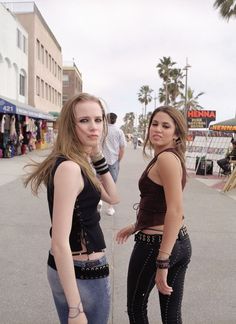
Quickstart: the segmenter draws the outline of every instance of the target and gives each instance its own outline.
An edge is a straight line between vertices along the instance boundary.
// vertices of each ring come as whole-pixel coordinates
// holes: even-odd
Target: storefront
[[[56,118],[50,114],[45,113],[35,108],[25,104],[17,102],[17,101],[5,98],[1,96],[0,99],[0,157],[7,158],[13,157],[17,155],[25,154],[29,151],[36,149],[40,149],[47,148],[53,141],[53,124]]]

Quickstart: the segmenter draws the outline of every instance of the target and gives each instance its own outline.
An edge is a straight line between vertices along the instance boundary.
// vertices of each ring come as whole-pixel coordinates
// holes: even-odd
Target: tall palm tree
[[[152,94],[153,90],[147,85],[145,85],[141,87],[138,94],[138,99],[143,105],[144,103],[144,114],[143,119],[144,117],[144,124],[143,135],[145,138],[146,128],[146,110],[148,103],[150,103],[152,100],[151,92]]]
[[[145,85],[141,87],[138,94],[138,99],[143,105],[144,103],[144,116],[146,116],[146,108],[149,102],[150,103],[152,100],[151,92],[152,94],[153,90],[147,85]]]
[[[187,98],[184,97],[186,96],[182,94],[181,97],[181,99],[177,104],[178,107],[182,107],[182,111],[183,110],[185,109],[186,111],[191,110],[199,110],[204,108],[198,102],[199,97],[203,95],[204,93],[205,92],[201,92],[196,95],[194,95],[194,90],[193,90],[189,87],[188,86],[187,94]]]
[[[214,2],[214,6],[215,8],[220,10],[220,13],[222,17],[228,20],[232,17],[236,17],[236,0],[217,0]]]
[[[165,105],[168,105],[170,101],[169,96],[169,92],[168,85],[170,84],[171,78],[171,73],[173,66],[177,63],[172,61],[170,57],[162,57],[164,58],[160,59],[160,63],[155,67],[158,69],[158,73],[161,79],[163,79],[163,85],[162,96],[164,93],[165,97],[165,102],[164,100]],[[161,96],[159,92],[159,99],[161,99]],[[164,101],[159,101],[162,102]]]
[[[128,112],[130,113],[126,113],[123,119],[124,123],[124,126],[123,124],[122,129],[126,135],[127,134],[130,133],[131,135],[134,131],[134,127],[135,115],[133,112]]]
[[[175,106],[176,104],[176,100],[179,95],[182,95],[181,90],[184,89],[184,84],[182,81],[182,80],[184,76],[182,70],[180,69],[174,68],[176,69],[172,69],[171,74],[171,78],[172,80],[170,84],[169,83],[169,87],[170,101],[171,105]]]

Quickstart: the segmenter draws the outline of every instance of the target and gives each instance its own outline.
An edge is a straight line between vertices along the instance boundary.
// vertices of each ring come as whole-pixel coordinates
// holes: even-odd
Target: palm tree
[[[220,13],[222,17],[228,20],[232,17],[236,17],[236,0],[217,0],[214,2],[214,6],[215,8],[220,10]]]
[[[159,96],[160,102],[163,102],[162,97],[164,94],[165,98],[165,102],[164,100],[165,105],[168,105],[170,101],[169,96],[169,92],[168,85],[170,84],[171,78],[171,71],[174,64],[175,66],[176,62],[172,62],[171,58],[169,57],[162,57],[164,58],[160,59],[160,63],[155,67],[158,69],[158,73],[161,79],[163,79],[163,85],[162,94],[161,96],[159,91]]]
[[[138,94],[138,100],[142,103],[144,104],[144,116],[146,116],[146,108],[149,102],[150,103],[152,100],[151,92],[152,94],[153,90],[147,85],[145,85],[141,87]]]
[[[122,125],[122,130],[123,130],[125,134],[132,134],[134,132],[134,128],[135,114],[132,112],[128,113],[126,113],[123,119],[124,123],[123,127]]]
[[[147,85],[145,85],[141,87],[138,94],[138,99],[143,105],[144,103],[144,114],[143,119],[144,117],[144,124],[143,135],[145,138],[146,128],[146,110],[148,103],[150,103],[152,100],[151,92],[152,94],[153,90]]]
[[[178,107],[183,107],[182,109],[183,111],[186,110],[186,115],[188,110],[199,110],[204,108],[198,103],[198,101],[199,97],[203,95],[204,93],[205,92],[201,92],[196,95],[194,95],[194,90],[193,90],[189,87],[188,86],[187,94],[187,98],[184,97],[186,96],[182,94],[181,97],[181,99],[177,104]]]
[[[182,81],[183,77],[184,77],[183,73],[181,69],[175,69],[172,69],[171,74],[172,81],[169,85],[169,89],[170,101],[171,105],[175,106],[176,104],[176,100],[179,95],[182,95],[181,90],[184,89],[184,84]]]

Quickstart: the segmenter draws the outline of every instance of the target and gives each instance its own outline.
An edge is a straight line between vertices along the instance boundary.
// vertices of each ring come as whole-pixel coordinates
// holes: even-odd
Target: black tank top
[[[105,243],[104,236],[99,223],[100,219],[100,214],[97,210],[97,206],[99,201],[101,197],[101,194],[94,186],[89,180],[82,170],[81,170],[84,183],[84,187],[80,194],[77,196],[74,207],[71,232],[69,239],[71,250],[72,252],[81,251],[82,249],[82,240],[85,245],[88,253],[96,252],[100,251],[106,247]],[[52,171],[52,175],[50,180],[47,186],[47,196],[50,215],[52,222],[53,212],[53,206],[54,188],[53,181],[56,170],[59,165],[63,162],[67,160],[65,157],[58,158]],[[50,237],[52,232],[52,226],[50,229]]]
[[[139,183],[140,197],[141,197],[138,210],[137,219],[135,227],[135,231],[141,230],[149,227],[154,226],[163,225],[167,208],[166,203],[165,195],[163,186],[160,185],[154,182],[148,177],[148,173],[153,164],[155,163],[159,154],[154,157],[145,170],[140,178]],[[182,188],[183,190],[186,183],[186,171],[185,166],[182,165],[183,174],[182,179]],[[170,148],[163,151],[160,154],[166,151],[172,152],[179,157],[175,149]]]

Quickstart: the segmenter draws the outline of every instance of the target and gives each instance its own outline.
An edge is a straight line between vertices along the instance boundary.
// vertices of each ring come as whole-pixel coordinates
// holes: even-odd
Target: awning
[[[50,121],[55,121],[55,117],[50,114],[41,111],[29,105],[1,96],[0,99],[0,113],[9,114],[14,114],[26,116],[31,117],[37,119],[49,120]]]
[[[214,131],[231,132],[236,132],[236,118],[232,118],[232,119],[225,120],[221,122],[219,122],[215,124],[210,126],[209,129]]]

